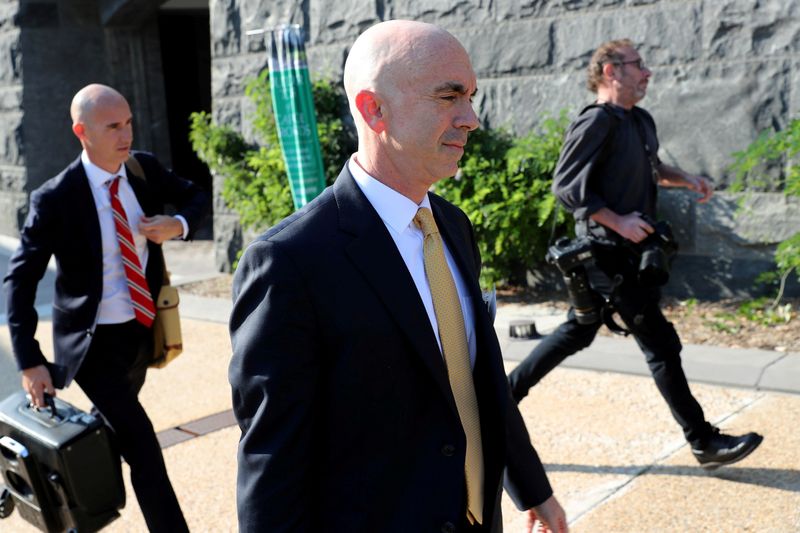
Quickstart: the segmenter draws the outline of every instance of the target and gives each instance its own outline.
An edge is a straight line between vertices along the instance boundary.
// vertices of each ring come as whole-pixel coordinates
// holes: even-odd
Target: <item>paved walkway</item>
[[[633,340],[600,337],[587,351],[572,357],[545,378],[520,405],[533,441],[543,459],[560,502],[565,506],[573,531],[753,531],[800,532],[800,384],[800,354],[687,346],[684,353],[686,372],[709,420],[732,433],[756,430],[767,437],[759,450],[738,465],[709,473],[699,469],[651,379]],[[192,531],[236,531],[235,504],[236,445],[239,433],[230,416],[230,390],[226,379],[230,350],[226,323],[230,302],[184,295],[181,305],[186,352],[166,369],[151,371],[140,396],[161,437],[171,477]],[[504,305],[499,308],[496,324],[509,371],[537,341],[510,340],[507,327],[513,319],[534,319],[540,332],[546,332],[562,320],[558,313],[544,306]],[[170,247],[166,252],[175,283],[213,275],[210,242]],[[7,328],[0,326],[0,398],[20,386],[10,353]],[[147,531],[129,485],[128,504],[108,532]],[[52,353],[46,287],[40,301],[43,318],[37,335],[46,354]],[[521,531],[525,521],[506,497],[504,504],[506,531]],[[16,514],[0,523],[0,531],[36,531]],[[59,395],[85,409],[89,403],[77,387],[70,387]],[[0,271],[6,267],[3,244],[11,241],[0,239]]]

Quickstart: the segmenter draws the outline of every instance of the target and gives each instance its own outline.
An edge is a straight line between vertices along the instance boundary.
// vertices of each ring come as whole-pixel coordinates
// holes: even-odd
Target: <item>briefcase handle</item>
[[[20,406],[19,410],[29,417],[48,427],[53,427],[63,422],[64,417],[59,416],[56,406],[54,396],[44,393],[44,398],[47,405],[44,409],[40,409],[34,406],[31,399],[28,403]]]

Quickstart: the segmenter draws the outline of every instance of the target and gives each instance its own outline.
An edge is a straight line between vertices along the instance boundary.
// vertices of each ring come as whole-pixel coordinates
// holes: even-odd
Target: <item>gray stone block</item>
[[[761,273],[774,270],[774,261],[768,260],[734,259],[731,255],[705,256],[680,254],[673,264],[669,282],[662,291],[667,295],[683,299],[692,297],[700,299],[744,298],[774,294],[774,290],[755,281]],[[793,297],[799,294],[796,284],[790,284],[784,296]]]
[[[710,200],[705,208],[697,210],[696,245],[703,254],[721,260],[744,260],[771,261],[775,243],[795,233],[800,227],[800,219],[797,215],[797,207],[795,202],[786,202],[781,194],[754,193],[741,196],[728,193],[720,193]],[[755,209],[739,208],[739,201],[744,199],[745,205],[755,206]]]
[[[796,118],[800,117],[800,91],[792,90],[790,93],[790,97],[788,103],[788,116],[792,118]],[[790,87],[795,88],[800,87],[800,59],[795,58],[791,60],[789,65],[790,73],[790,82],[789,80]]]
[[[495,20],[512,20],[536,17],[556,17],[586,11],[596,12],[605,9],[611,10],[625,5],[625,0],[496,0],[493,7]]]
[[[0,33],[0,84],[5,85],[21,82],[21,57],[20,34],[19,30],[13,30]]]
[[[5,190],[0,190],[0,234],[15,237],[19,237],[19,230],[22,226],[27,213],[28,199],[28,194],[23,192],[16,192]]]
[[[647,97],[641,104],[655,116],[661,147],[659,155],[667,164],[676,164],[688,171],[712,176],[718,189],[723,188],[731,181],[727,167],[734,161],[731,153],[745,149],[756,137],[758,132],[774,123],[786,124],[786,103],[790,93],[788,65],[784,62],[764,63],[717,63],[667,67],[655,71]]]
[[[0,88],[0,113],[11,111],[19,111],[22,107],[22,85],[14,85]]]
[[[267,59],[264,54],[256,54],[216,59],[212,60],[212,85],[211,90],[213,98],[228,97],[237,97],[244,96],[246,86],[251,80],[255,79],[261,70],[267,67],[266,63]]]
[[[601,11],[558,19],[554,24],[554,68],[584,70],[593,52],[602,42],[612,39],[629,38],[637,44],[639,51],[648,65],[663,65],[688,62],[702,56],[702,43],[700,35],[702,24],[700,7],[702,3],[698,0],[690,2],[677,2],[650,8]]]
[[[214,231],[215,265],[220,272],[231,272],[233,263],[236,259],[238,253],[242,248],[243,244],[241,227],[238,221],[238,217],[234,215],[214,213]]]
[[[800,23],[800,5],[796,2],[781,0],[703,0],[703,23],[702,34],[704,41],[703,45],[708,57],[729,60],[746,57],[764,59],[789,53],[796,53],[800,47],[800,35],[797,28]]]
[[[312,80],[327,79],[333,80],[340,84],[342,79],[345,60],[351,43],[345,44],[334,43],[336,44],[312,46],[307,49],[307,56],[310,76]]]
[[[1,165],[0,168],[0,191],[5,191],[15,193],[25,193],[27,180],[27,176],[24,166]]]
[[[414,19],[439,25],[449,30],[467,26],[484,26],[492,22],[491,3],[479,0],[429,0],[425,2],[420,2],[416,0],[395,0],[386,3],[389,9],[385,19]]]
[[[675,239],[679,243],[680,251],[684,253],[693,253],[697,251],[695,241],[697,210],[694,194],[683,189],[679,190],[670,190],[662,188],[659,192],[658,207],[658,218],[669,221],[672,227]]]
[[[17,27],[16,24],[16,16],[19,11],[19,2],[3,2],[0,6],[0,32]]]
[[[228,126],[237,130],[241,131],[242,123],[241,102],[243,97],[232,97],[230,98],[215,98],[213,102],[212,116],[214,123]]]
[[[569,74],[493,79],[478,79],[479,92],[475,100],[475,108],[478,112],[484,127],[497,128],[506,128],[520,134],[525,134],[541,122],[545,115],[557,116],[561,110],[567,110],[573,118],[581,108],[592,101],[594,95],[584,88],[585,78],[582,74]]]
[[[336,2],[326,2],[318,0],[311,0],[309,8],[309,24],[310,28],[309,43],[313,45],[341,42],[352,43],[361,32],[383,19],[382,8],[383,3],[379,1],[371,2],[365,2],[358,0],[340,0]]]
[[[24,164],[23,150],[23,134],[22,127],[23,115],[21,111],[9,111],[2,114],[0,120],[0,164],[8,164],[20,166]]]
[[[461,29],[455,29],[451,32],[463,43],[478,77],[489,77],[512,74],[520,76],[548,66],[552,58],[552,44],[551,37],[553,22],[546,20],[529,20],[501,25],[489,24]]]
[[[210,38],[213,57],[223,57],[238,54],[241,48],[241,42],[244,37],[240,12],[240,5],[243,0],[209,0],[210,28]]]

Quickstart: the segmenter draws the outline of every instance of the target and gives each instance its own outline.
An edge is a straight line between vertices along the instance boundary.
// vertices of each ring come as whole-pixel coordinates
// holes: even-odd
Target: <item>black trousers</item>
[[[612,300],[617,312],[643,352],[658,389],[668,405],[674,418],[682,428],[686,438],[693,446],[703,446],[712,432],[712,426],[706,421],[701,407],[690,391],[681,363],[680,354],[682,347],[679,337],[673,326],[664,316],[660,308],[660,291],[656,288],[640,286],[636,275],[638,258],[625,249],[613,248],[595,251],[596,266],[587,268],[591,286],[601,295]],[[508,377],[513,397],[518,403],[528,394],[528,390],[569,356],[591,345],[602,323],[582,324],[577,322],[574,311],[570,309],[567,321],[542,340]],[[612,290],[612,279],[618,274],[622,279],[622,283]]]
[[[144,382],[148,365],[142,349],[149,333],[146,328],[134,320],[123,324],[97,325],[91,346],[76,376],[76,381],[114,431],[120,451],[131,470],[131,482],[149,530],[153,532],[187,532],[188,528],[168,476],[162,453],[151,422],[138,399],[138,394]]]

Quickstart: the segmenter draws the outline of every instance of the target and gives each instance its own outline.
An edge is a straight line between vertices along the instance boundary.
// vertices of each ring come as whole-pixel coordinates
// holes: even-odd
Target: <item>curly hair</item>
[[[618,51],[622,48],[629,47],[633,48],[635,44],[629,39],[618,39],[605,42],[598,47],[592,56],[588,66],[588,71],[587,88],[591,91],[596,93],[599,85],[603,79],[603,66],[608,63],[617,64],[624,60],[623,55]]]

